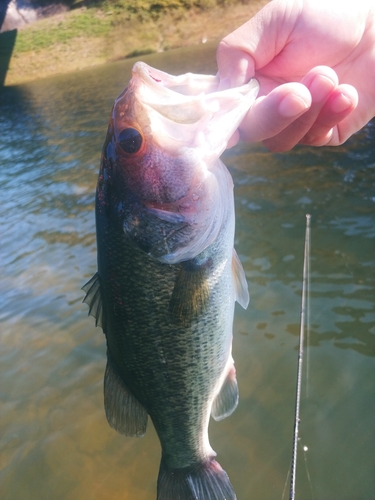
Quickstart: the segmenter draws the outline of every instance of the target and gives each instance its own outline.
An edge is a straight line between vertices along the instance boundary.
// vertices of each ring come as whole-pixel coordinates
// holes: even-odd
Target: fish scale
[[[194,443],[204,441],[199,434],[204,432],[208,401],[225,367],[228,348],[227,331],[229,325],[221,320],[229,314],[221,304],[231,281],[229,261],[212,293],[207,315],[196,319],[192,318],[191,324],[188,328],[178,320],[171,321],[169,306],[180,264],[174,265],[162,264],[147,256],[133,245],[126,236],[109,217],[108,228],[99,225],[98,232],[99,273],[104,283],[102,293],[107,304],[112,304],[113,314],[108,316],[108,327],[106,331],[109,354],[119,372],[126,380],[127,386],[150,414],[160,438],[166,449],[172,448],[175,455],[179,446],[179,454],[184,456],[185,466],[205,457],[200,455],[202,447]],[[205,252],[212,255],[218,269],[224,259],[228,259],[228,252],[218,252],[223,246],[220,239]],[[221,238],[228,240],[224,226]],[[185,456],[190,454],[194,457],[188,462]],[[105,204],[105,213],[108,214],[108,199]],[[171,406],[166,406],[165,401],[172,402]],[[164,358],[160,359],[160,347]],[[231,308],[232,304],[228,303],[227,308]],[[101,211],[100,205],[96,210]]]

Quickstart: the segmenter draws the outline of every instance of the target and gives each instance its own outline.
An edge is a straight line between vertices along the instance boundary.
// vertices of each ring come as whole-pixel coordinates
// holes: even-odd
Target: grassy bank
[[[108,0],[83,7],[36,22],[18,31],[5,85],[13,85],[52,75],[70,72],[111,61],[158,51],[163,51],[173,48],[201,43],[207,40],[219,39],[243,23],[258,11],[268,0],[255,0],[244,3],[222,2],[218,4],[216,0],[202,0],[194,3],[188,0],[162,0],[155,2],[148,0]]]

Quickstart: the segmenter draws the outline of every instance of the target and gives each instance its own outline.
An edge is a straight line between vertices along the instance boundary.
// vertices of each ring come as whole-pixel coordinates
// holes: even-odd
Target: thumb
[[[267,5],[247,22],[228,35],[219,43],[216,56],[217,58],[218,72],[220,79],[220,87],[234,87],[242,85],[248,82],[255,75],[255,69],[259,69],[259,62],[257,60],[263,50],[259,48],[259,44],[264,45],[264,32],[267,24],[271,16],[267,12]]]
[[[217,51],[217,58],[218,72],[222,87],[237,86],[248,82],[255,74],[256,70],[260,70],[271,62],[277,54],[281,52],[285,46],[298,14],[298,5],[284,0],[272,0],[251,19],[224,38],[219,44]]]
[[[219,90],[236,87],[246,84],[255,75],[255,62],[252,56],[248,53],[240,48],[229,45],[225,39],[218,44],[217,55],[218,75],[220,79]]]

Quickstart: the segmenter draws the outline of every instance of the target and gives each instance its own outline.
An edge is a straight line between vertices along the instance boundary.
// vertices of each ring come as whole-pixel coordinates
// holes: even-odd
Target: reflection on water
[[[234,352],[241,394],[240,406],[230,418],[210,424],[210,440],[240,499],[281,500],[291,457],[304,238],[305,213],[312,213],[311,248],[310,331],[303,383],[300,436],[301,442],[297,472],[297,498],[307,500],[371,500],[375,497],[373,437],[374,381],[374,208],[375,126],[371,123],[342,147],[315,149],[302,146],[287,154],[272,154],[260,145],[239,145],[223,156],[234,178],[237,214],[236,246],[249,282],[251,301],[247,312],[237,308],[234,329]],[[124,61],[77,74],[7,89],[2,94],[0,121],[0,179],[1,193],[0,216],[0,323],[1,408],[0,431],[0,498],[7,500],[59,499],[63,500],[154,499],[161,450],[151,424],[144,439],[127,439],[114,432],[106,423],[102,399],[102,383],[105,360],[104,336],[88,317],[81,287],[96,270],[94,214],[94,194],[101,147],[112,102],[128,81],[132,61]],[[176,74],[188,71],[215,72],[213,47],[208,46],[143,57],[147,63]]]

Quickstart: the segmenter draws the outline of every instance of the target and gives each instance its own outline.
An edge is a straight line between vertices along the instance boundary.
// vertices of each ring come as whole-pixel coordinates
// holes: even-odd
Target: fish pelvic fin
[[[207,274],[211,266],[211,259],[207,259],[201,263],[194,259],[182,263],[178,273],[169,306],[169,310],[172,320],[188,325],[192,319],[196,318],[204,312],[208,304],[210,292]]]
[[[168,469],[162,458],[160,467],[157,488],[157,500],[236,500],[236,496],[227,474],[216,460],[210,459],[187,468],[179,469]]]
[[[226,378],[219,392],[213,402],[211,412],[212,417],[217,421],[221,420],[232,414],[236,408],[238,404],[239,398],[238,388],[235,369],[232,362]]]
[[[148,415],[145,409],[126,387],[122,380],[113,368],[109,357],[108,359],[104,379],[104,403],[107,420],[111,427],[121,434],[132,437],[142,437],[146,431],[148,419]]]
[[[105,324],[106,324],[105,317],[103,310],[103,305],[102,301],[100,281],[99,274],[95,272],[95,274],[82,288],[86,293],[86,294],[83,300],[84,303],[88,304],[89,308],[89,314],[95,318],[96,322],[96,326],[101,326],[104,332],[106,331]]]
[[[246,309],[249,303],[249,295],[247,282],[244,270],[241,263],[237,253],[233,247],[232,264],[232,275],[234,284],[235,292],[235,298],[238,303],[245,309]]]

